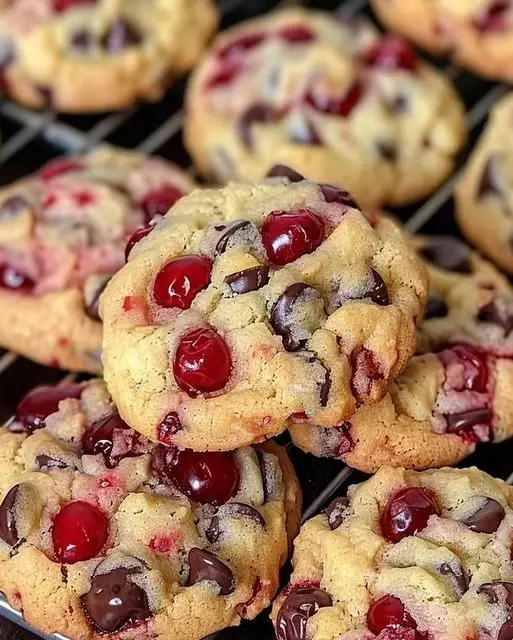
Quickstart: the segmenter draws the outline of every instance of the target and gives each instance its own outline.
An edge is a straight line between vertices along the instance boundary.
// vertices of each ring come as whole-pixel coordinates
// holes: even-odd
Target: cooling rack
[[[39,168],[41,164],[59,154],[84,152],[102,143],[110,143],[148,153],[156,153],[176,162],[192,172],[189,159],[182,143],[183,110],[182,103],[185,83],[182,79],[158,105],[140,105],[126,111],[98,116],[79,116],[59,115],[53,112],[32,112],[9,101],[0,102],[0,127],[3,137],[0,153],[0,186]],[[419,204],[391,211],[405,224],[409,231],[429,234],[444,233],[460,235],[453,216],[452,192],[468,153],[481,131],[489,110],[508,89],[505,85],[486,81],[452,64],[437,60],[422,52],[424,58],[441,69],[451,78],[465,105],[470,136],[468,146],[460,155],[455,172],[432,196]],[[287,447],[303,489],[304,505],[303,520],[318,514],[330,499],[345,492],[349,483],[361,481],[366,476],[332,460],[315,458],[296,449],[283,436],[279,439]],[[9,352],[0,350],[0,424],[8,420],[21,396],[36,384],[61,382],[74,377],[61,371],[45,368]],[[331,11],[342,20],[364,15],[372,19],[368,0],[307,0],[303,2],[283,0],[218,0],[224,27],[283,5],[300,5]],[[465,460],[462,466],[476,465],[489,473],[513,483],[513,439],[497,445],[480,445],[476,453]],[[0,593],[0,640],[36,640],[36,636],[59,639],[61,635],[46,636],[29,629],[19,613],[10,607]],[[272,640],[274,634],[266,611],[255,620],[213,635],[207,640]]]

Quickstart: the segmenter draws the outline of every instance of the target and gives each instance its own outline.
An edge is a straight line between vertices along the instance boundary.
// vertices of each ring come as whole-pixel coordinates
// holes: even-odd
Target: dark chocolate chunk
[[[214,555],[206,550],[195,547],[190,550],[188,558],[189,568],[189,574],[186,586],[190,586],[203,581],[212,581],[219,585],[221,595],[228,595],[235,590],[235,579],[231,569]]]
[[[477,195],[478,199],[483,197],[492,195],[498,197],[503,198],[504,194],[504,190],[501,182],[499,164],[499,154],[494,154],[489,157],[484,166],[480,181],[478,186]]]
[[[349,499],[346,497],[340,497],[334,499],[326,509],[325,511],[330,529],[331,530],[335,530],[343,523],[347,516],[349,511]]]
[[[396,161],[398,153],[397,148],[394,144],[388,141],[378,141],[376,144],[377,151],[382,158],[390,162]]]
[[[328,184],[319,184],[320,191],[324,197],[326,202],[331,203],[335,202],[352,208],[359,209],[360,207],[352,195],[347,191]]]
[[[97,285],[94,290],[90,294],[89,299],[85,299],[85,307],[87,315],[91,318],[95,320],[100,320],[99,309],[99,302],[100,298],[106,287],[110,279],[109,277],[104,279],[98,279]]]
[[[284,601],[278,613],[276,620],[276,634],[277,640],[306,640],[307,620],[317,613],[320,608],[332,606],[332,599],[325,591],[315,588],[305,588],[292,592]]]
[[[207,539],[211,544],[215,542],[219,539],[221,532],[221,521],[224,516],[245,518],[251,521],[255,524],[265,529],[267,525],[265,520],[261,514],[253,507],[249,505],[235,502],[229,502],[220,508],[217,513],[212,518],[208,528],[205,533]]]
[[[471,256],[471,252],[465,244],[456,238],[449,236],[434,236],[426,240],[423,246],[419,249],[419,253],[428,261],[441,269],[462,273],[472,273]]]
[[[480,322],[488,323],[496,325],[504,329],[505,336],[509,335],[513,329],[513,299],[507,296],[498,296],[480,309],[477,316],[477,320]]]
[[[260,236],[255,224],[248,220],[237,220],[225,225],[218,225],[214,227],[216,231],[222,232],[216,244],[214,251],[214,257],[217,257],[226,251],[233,236],[239,232],[249,233],[252,237],[256,233],[256,237]]]
[[[395,115],[401,115],[407,112],[409,108],[409,100],[407,96],[403,94],[397,94],[389,106],[391,112]]]
[[[269,321],[275,332],[283,338],[283,344],[285,349],[292,352],[297,351],[305,345],[311,333],[304,325],[303,316],[301,312],[301,305],[314,301],[319,301],[324,305],[323,299],[320,293],[314,288],[305,283],[299,282],[289,286],[278,299],[274,305],[271,312]]]
[[[12,487],[5,496],[0,506],[0,538],[9,545],[12,546],[16,545],[19,539],[16,521],[17,500],[21,485],[17,484]]]
[[[505,517],[505,511],[502,505],[497,501],[486,496],[477,510],[461,522],[470,528],[474,532],[491,534],[496,532]]]
[[[351,425],[349,422],[339,426],[329,427],[317,427],[315,431],[319,442],[319,446],[322,456],[332,458],[339,458],[352,451],[355,445],[350,432]]]
[[[90,590],[81,597],[81,603],[88,617],[100,631],[111,633],[119,630],[126,625],[136,620],[147,618],[151,613],[145,591],[130,579],[134,573],[139,573],[141,569],[133,569],[120,567],[103,574],[93,574]]]
[[[306,179],[299,173],[293,169],[285,165],[278,164],[272,167],[267,174],[267,178],[281,177],[288,178],[290,182],[294,183],[302,181]]]
[[[321,145],[322,143],[312,122],[305,120],[300,127],[294,127],[290,134],[290,139],[294,142],[299,144],[316,146],[317,145]]]
[[[229,286],[231,292],[238,295],[257,290],[268,283],[269,266],[265,265],[259,265],[229,275],[225,277],[225,281]]]
[[[43,104],[44,108],[48,109],[52,107],[53,101],[53,91],[51,87],[47,86],[40,85],[36,85],[35,88],[40,97]]]
[[[490,424],[492,417],[492,413],[490,409],[485,408],[454,414],[447,414],[445,415],[447,422],[447,431],[451,433],[456,433],[468,430],[477,425],[483,424],[486,425]]]
[[[121,51],[126,47],[139,45],[142,41],[142,36],[136,29],[122,18],[117,18],[112,24],[109,30],[104,35],[101,40],[102,47],[111,53],[117,53]]]
[[[20,214],[22,212],[27,209],[32,209],[31,205],[23,196],[15,195],[10,197],[6,200],[0,205],[0,219],[13,218]]]
[[[237,125],[237,129],[240,137],[244,145],[249,149],[253,148],[252,130],[254,123],[267,123],[275,121],[277,117],[273,106],[265,104],[255,104],[250,107],[241,115]]]
[[[70,40],[71,47],[76,51],[81,53],[85,53],[90,51],[94,47],[95,39],[93,33],[87,29],[79,29],[72,32]]]
[[[424,318],[427,320],[433,318],[439,318],[447,316],[448,312],[448,308],[446,303],[442,296],[435,292],[430,292],[427,299]]]
[[[439,568],[440,574],[448,579],[451,585],[457,599],[458,601],[469,588],[469,580],[467,574],[462,566],[453,567],[448,563],[442,563]]]
[[[59,459],[46,454],[40,454],[35,457],[35,461],[38,469],[44,469],[42,468],[53,469],[64,469],[70,466],[65,460]]]
[[[0,70],[4,70],[11,65],[15,58],[14,47],[12,39],[6,36],[0,36]]]
[[[513,640],[513,583],[509,582],[495,581],[495,582],[482,584],[477,591],[478,594],[483,594],[491,604],[504,606],[508,614],[508,618],[503,624],[498,633],[497,640]]]

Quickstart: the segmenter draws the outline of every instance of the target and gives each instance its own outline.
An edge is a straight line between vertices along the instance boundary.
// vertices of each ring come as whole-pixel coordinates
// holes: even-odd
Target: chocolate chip
[[[260,468],[262,483],[264,498],[264,503],[271,501],[276,499],[280,493],[282,484],[281,483],[281,468],[277,459],[274,455],[261,451],[257,451],[257,454]]]
[[[248,244],[253,244],[253,241],[260,237],[258,229],[255,224],[248,220],[237,220],[225,225],[217,225],[214,227],[215,231],[222,232],[215,246],[214,253],[214,257],[217,257],[225,252],[227,248],[231,248],[240,244],[240,240],[246,237]]]
[[[489,425],[492,419],[492,414],[491,410],[486,408],[453,414],[446,414],[445,417],[447,421],[447,431],[451,433],[457,433],[468,430],[477,425]]]
[[[403,94],[397,94],[394,98],[389,107],[392,114],[397,115],[401,115],[405,113],[409,110],[409,100],[407,96]]]
[[[326,509],[325,511],[327,518],[329,527],[332,531],[338,528],[344,521],[347,517],[349,510],[349,499],[346,497],[340,497],[334,499]]]
[[[70,466],[66,461],[55,458],[46,454],[40,454],[35,457],[35,462],[39,470],[46,468],[47,469],[64,469]]]
[[[504,190],[500,179],[499,156],[497,153],[490,156],[485,164],[478,187],[477,194],[478,199],[479,199],[485,196],[494,195],[502,198],[504,195]]]
[[[40,85],[36,85],[35,88],[40,97],[43,104],[44,108],[51,108],[53,103],[53,92],[51,87]]]
[[[186,586],[191,586],[203,581],[210,581],[219,584],[221,595],[228,595],[235,590],[235,578],[230,568],[211,553],[205,550],[195,547],[190,550],[188,558],[189,568],[189,574]]]
[[[379,273],[372,268],[370,271],[370,280],[368,289],[364,292],[363,297],[368,298],[375,303],[381,306],[389,306],[389,297],[386,285]]]
[[[351,424],[348,422],[339,426],[329,427],[317,427],[315,431],[319,442],[322,457],[336,458],[340,458],[353,450],[355,445],[350,433]]]
[[[229,275],[225,277],[225,281],[228,285],[232,293],[238,295],[257,290],[268,283],[269,266],[263,265],[259,265]]]
[[[149,617],[151,613],[145,591],[130,579],[132,575],[140,573],[140,569],[126,568],[120,567],[103,574],[94,574],[91,581],[91,589],[81,597],[81,603],[89,618],[100,631],[111,633],[117,631],[134,620],[139,620]]]
[[[397,148],[394,144],[388,141],[378,141],[376,144],[377,151],[382,158],[390,162],[394,162],[397,158],[398,155]]]
[[[466,245],[458,239],[448,236],[436,236],[427,239],[423,246],[419,249],[419,253],[428,261],[441,269],[462,273],[472,273],[471,253]]]
[[[264,104],[255,104],[248,108],[240,117],[237,126],[238,133],[245,147],[249,149],[253,148],[252,128],[255,123],[267,123],[275,121],[277,118],[274,108],[270,105]]]
[[[100,320],[99,309],[99,300],[107,285],[110,280],[110,276],[105,278],[95,278],[94,286],[84,294],[85,300],[85,309],[88,316],[94,320]]]
[[[13,40],[5,35],[0,38],[0,69],[4,70],[11,65],[15,58]]]
[[[101,41],[102,47],[111,53],[116,53],[129,46],[134,46],[139,45],[142,41],[142,35],[133,26],[121,18],[118,18],[111,26],[108,32],[103,37]]]
[[[290,133],[290,140],[295,143],[314,146],[321,145],[322,141],[319,137],[313,123],[305,119],[299,126],[294,126],[292,131]]]
[[[302,175],[293,169],[285,165],[278,164],[272,167],[267,174],[267,178],[282,177],[287,178],[290,182],[295,183],[304,181],[306,179]]]
[[[207,540],[212,544],[219,539],[221,532],[220,524],[223,517],[236,517],[245,518],[251,521],[258,526],[266,529],[266,522],[262,515],[254,508],[249,505],[235,502],[231,502],[224,505],[219,509],[217,514],[213,516],[208,528],[205,533]]]
[[[6,200],[0,205],[0,219],[13,218],[15,217],[27,209],[32,210],[32,206],[24,197],[19,195],[15,195],[10,197]]]
[[[448,308],[446,303],[442,296],[435,292],[430,292],[427,299],[425,311],[424,319],[428,320],[429,319],[438,317],[438,318],[447,316],[448,312]]]
[[[477,591],[478,594],[484,594],[490,603],[494,605],[501,605],[507,609],[508,617],[500,629],[496,640],[513,640],[513,583],[509,582],[495,581],[496,582],[482,584]]]
[[[504,331],[505,336],[509,335],[513,329],[513,299],[507,296],[501,296],[499,295],[479,310],[477,317],[477,321],[481,322],[493,324],[501,327]]]
[[[16,521],[16,512],[21,484],[17,484],[12,487],[5,496],[0,506],[0,538],[10,546],[15,546],[19,539]]]
[[[326,407],[328,403],[329,398],[329,394],[331,387],[331,377],[330,372],[321,362],[320,364],[324,367],[325,371],[325,378],[323,382],[318,385],[319,389],[320,403],[322,407]]]
[[[319,184],[319,188],[327,203],[333,203],[333,202],[357,209],[360,208],[353,196],[347,191],[327,184]]]
[[[467,574],[462,566],[453,567],[448,563],[442,563],[439,568],[440,574],[445,577],[450,583],[457,600],[459,600],[468,589],[469,587],[469,580]]]
[[[278,613],[276,620],[276,634],[277,640],[306,640],[307,620],[317,613],[320,608],[332,606],[332,599],[325,591],[315,588],[304,588],[293,592],[285,599]]]
[[[505,517],[505,511],[502,505],[497,501],[486,496],[477,510],[462,521],[469,529],[475,532],[482,533],[491,534],[496,532]]]
[[[94,45],[95,39],[91,31],[87,29],[79,29],[71,33],[70,44],[73,49],[82,53],[90,51]]]
[[[311,336],[320,315],[324,313],[324,301],[320,293],[314,288],[304,283],[300,282],[290,285],[278,299],[272,309],[269,321],[275,332],[283,338],[283,345],[286,350],[292,352],[297,351],[303,347]],[[314,316],[313,323],[308,316],[311,308]]]

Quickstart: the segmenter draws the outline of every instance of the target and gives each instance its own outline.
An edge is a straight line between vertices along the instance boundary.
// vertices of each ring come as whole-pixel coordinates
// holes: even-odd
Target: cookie
[[[158,214],[163,215],[176,200],[193,187],[192,182],[182,170],[164,160],[115,149],[105,149],[84,157],[58,158],[42,168],[38,173],[14,183],[0,190],[0,346],[42,363],[73,370],[96,372],[101,370],[100,357],[102,330],[98,309],[99,297],[111,275],[124,264],[126,239],[136,230]]]
[[[399,205],[417,200],[433,191],[452,172],[455,154],[464,142],[466,128],[463,108],[449,81],[436,70],[418,59],[407,43],[394,37],[381,36],[366,22],[341,23],[328,15],[312,11],[291,9],[245,23],[222,34],[194,73],[186,95],[185,137],[188,148],[201,172],[222,182],[232,179],[261,179],[276,162],[291,166],[310,178],[348,189],[362,205],[371,208],[385,203]]]
[[[191,68],[200,56],[217,25],[217,9],[211,0],[125,0],[118,2],[99,0],[15,0],[3,3],[0,12],[0,65],[2,90],[10,97],[29,107],[53,109],[57,111],[82,113],[127,108],[139,100],[158,101],[172,80]]]
[[[131,244],[128,263],[109,283],[100,301],[104,325],[103,359],[106,382],[123,418],[136,430],[152,440],[196,450],[228,450],[266,439],[285,430],[289,423],[309,419],[328,426],[351,416],[357,405],[376,402],[385,394],[388,382],[402,370],[415,350],[415,320],[421,313],[428,283],[424,267],[395,225],[384,219],[371,226],[347,192],[303,180],[286,168],[278,167],[269,181],[252,184],[232,184],[222,189],[199,190],[181,199],[137,244]]]
[[[513,535],[513,488],[476,468],[431,470],[420,473],[385,467],[369,480],[350,489],[347,498],[337,498],[325,512],[305,524],[295,542],[294,567],[290,582],[274,603],[272,615],[278,640],[322,640],[326,639],[355,640],[467,640],[481,638],[504,640],[511,638],[513,629],[513,571],[511,561],[511,542]]]
[[[352,467],[372,473],[385,464],[418,469],[453,465],[474,451],[479,442],[499,442],[513,435],[513,405],[510,391],[513,384],[513,290],[504,277],[492,266],[454,237],[435,237],[415,238],[414,244],[428,267],[431,286],[427,301],[424,319],[419,332],[419,349],[425,352],[412,358],[403,373],[390,383],[388,394],[377,405],[360,407],[351,419],[328,428],[308,423],[289,426],[293,442],[302,449],[318,456],[339,458]]]
[[[271,442],[230,452],[199,453],[156,445],[135,433],[120,417],[102,380],[93,380],[82,385],[36,388],[19,403],[13,423],[0,430],[0,589],[29,624],[43,633],[59,633],[71,639],[130,638],[150,637],[160,640],[197,640],[220,629],[254,617],[269,604],[278,586],[279,569],[287,557],[289,543],[297,532],[301,506],[300,490],[291,464],[282,448]]]
[[[513,116],[513,95],[507,95],[492,110],[489,121],[464,170],[463,177],[456,186],[455,195],[457,220],[465,236],[481,251],[509,273],[513,273],[513,220],[511,216],[513,204],[513,137],[510,131],[510,123]]]
[[[513,7],[508,0],[371,0],[371,4],[381,21],[389,28],[435,54],[449,55],[456,63],[469,68],[479,74],[494,79],[513,80],[512,48],[513,24]]]

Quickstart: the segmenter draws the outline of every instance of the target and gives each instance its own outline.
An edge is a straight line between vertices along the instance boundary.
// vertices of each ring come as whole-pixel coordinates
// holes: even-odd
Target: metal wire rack
[[[140,105],[126,111],[100,116],[64,116],[51,112],[33,112],[8,101],[0,102],[0,128],[3,134],[3,142],[0,148],[0,185],[33,171],[56,154],[85,152],[99,144],[109,143],[132,148],[144,153],[158,153],[193,171],[182,144],[181,133],[183,118],[182,102],[184,85],[182,80],[171,89],[162,102],[156,105]],[[422,55],[449,75],[465,103],[470,140],[468,147],[461,155],[457,171],[424,203],[392,211],[411,232],[459,234],[453,215],[452,193],[469,150],[479,134],[490,109],[507,90],[506,86],[485,81],[462,69],[432,58],[423,53]],[[285,439],[284,443],[288,449],[302,486],[305,506],[303,520],[317,514],[333,496],[344,493],[348,482],[360,481],[364,476],[336,461],[314,458],[292,447]],[[18,401],[34,384],[69,381],[74,376],[40,366],[14,354],[0,350],[0,423],[9,420]],[[296,4],[334,11],[342,20],[365,14],[372,19],[368,0],[306,0],[302,2],[291,0],[218,0],[223,27],[280,6]],[[499,445],[482,445],[474,455],[464,461],[464,466],[475,465],[513,484],[513,440]],[[12,609],[0,595],[0,640],[28,640],[34,637],[18,612]],[[274,635],[265,611],[256,621],[215,634],[216,640],[272,639]],[[52,638],[63,638],[56,633]]]

